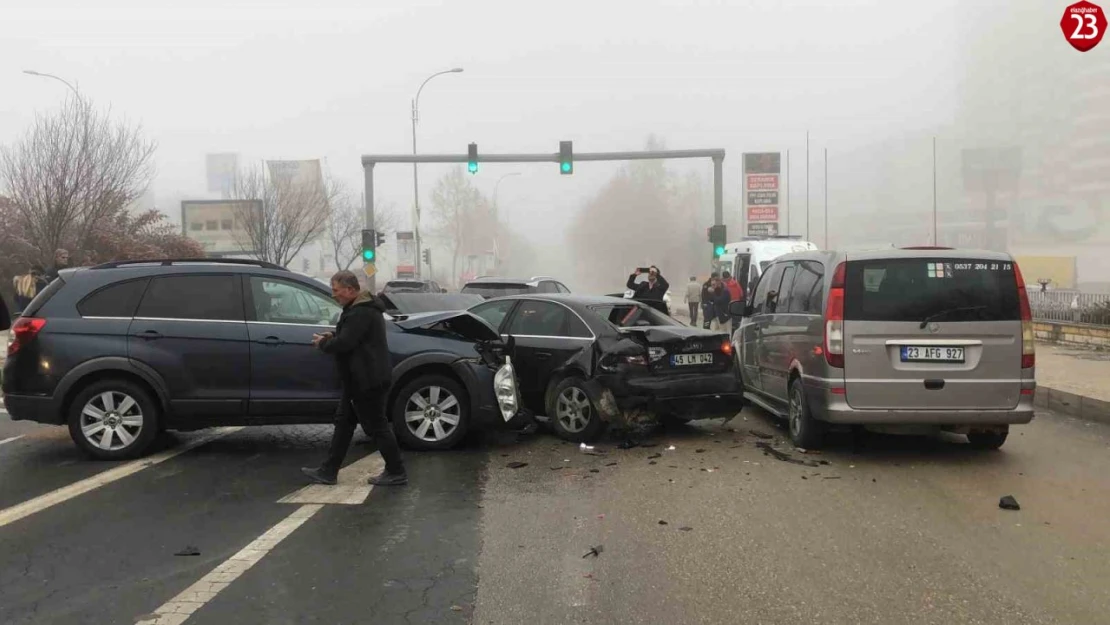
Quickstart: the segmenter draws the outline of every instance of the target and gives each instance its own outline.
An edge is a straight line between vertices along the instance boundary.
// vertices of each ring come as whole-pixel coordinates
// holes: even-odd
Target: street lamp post
[[[415,268],[417,277],[421,276],[421,260],[420,215],[418,181],[418,165],[413,162],[414,202],[413,227],[415,247]],[[463,72],[463,68],[454,68],[432,74],[424,80],[412,101],[412,133],[413,155],[417,155],[417,141],[416,128],[418,121],[418,107],[420,94],[427,83],[435,77],[446,74]]]
[[[80,93],[74,86],[67,81],[55,75],[39,72],[32,70],[23,70],[23,73],[33,76],[50,78],[61,82],[65,85],[80,99]]]
[[[498,243],[499,217],[498,194],[500,184],[505,178],[515,176],[520,176],[521,172],[510,172],[499,177],[495,185],[491,209],[493,223],[491,224],[493,233],[494,262],[496,267],[500,267],[500,249]]]

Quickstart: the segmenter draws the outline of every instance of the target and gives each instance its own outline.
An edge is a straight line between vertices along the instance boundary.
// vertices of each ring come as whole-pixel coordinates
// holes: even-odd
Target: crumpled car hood
[[[445,329],[475,341],[498,341],[500,337],[494,328],[482,319],[467,311],[445,311],[410,315],[395,322],[399,327],[407,332],[419,332],[423,330],[433,331],[439,329]]]

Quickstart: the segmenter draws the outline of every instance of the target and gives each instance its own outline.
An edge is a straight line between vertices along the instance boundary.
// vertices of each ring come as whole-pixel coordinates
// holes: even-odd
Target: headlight
[[[519,407],[519,399],[515,372],[509,356],[505,356],[505,364],[498,369],[494,377],[494,390],[503,419],[508,422],[517,414]]]

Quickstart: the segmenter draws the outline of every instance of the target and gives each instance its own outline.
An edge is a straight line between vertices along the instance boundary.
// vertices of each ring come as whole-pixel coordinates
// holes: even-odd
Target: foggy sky
[[[460,65],[466,72],[434,79],[421,96],[420,152],[461,153],[472,140],[485,152],[555,152],[560,139],[574,139],[576,151],[639,149],[653,132],[671,148],[725,147],[726,197],[739,198],[741,152],[792,149],[795,178],[803,175],[805,131],[810,129],[816,170],[821,147],[845,150],[889,137],[939,127],[954,119],[957,79],[956,0],[659,2],[628,0],[544,2],[477,0],[450,2],[328,2],[328,9],[295,2],[218,2],[116,1],[107,9],[76,0],[36,2],[6,0],[0,26],[0,144],[16,140],[38,111],[57,105],[67,92],[59,82],[22,75],[23,68],[52,73],[77,83],[86,96],[143,125],[158,145],[155,190],[161,208],[176,220],[178,207],[167,202],[204,193],[204,153],[238,151],[245,160],[324,158],[332,171],[361,189],[360,153],[411,153],[410,99],[427,74]],[[514,225],[533,239],[555,241],[574,213],[618,165],[578,164],[572,177],[559,176],[556,165],[484,165],[474,182],[488,194],[501,173],[521,171],[502,183],[498,200]],[[411,167],[379,166],[377,194],[407,209],[412,201]],[[430,202],[432,184],[444,169],[427,165],[421,169],[422,202]],[[800,184],[791,187],[794,206],[804,201]],[[712,173],[708,162],[677,166]]]

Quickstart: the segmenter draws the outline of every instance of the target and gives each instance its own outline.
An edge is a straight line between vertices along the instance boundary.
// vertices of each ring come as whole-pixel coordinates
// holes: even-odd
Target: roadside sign
[[[747,236],[753,236],[768,237],[777,236],[779,233],[778,222],[758,222],[754,223],[750,222],[747,225]]]
[[[373,277],[376,273],[376,267],[374,263],[365,263],[363,269],[364,273],[368,278]]]
[[[756,222],[773,222],[777,223],[779,219],[778,206],[748,206],[747,213],[747,220],[749,223]]]

